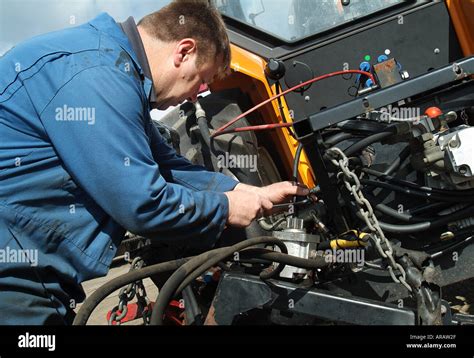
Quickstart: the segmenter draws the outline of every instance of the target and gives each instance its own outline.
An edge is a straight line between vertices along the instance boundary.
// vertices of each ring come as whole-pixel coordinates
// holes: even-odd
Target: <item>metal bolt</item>
[[[455,236],[453,232],[449,231],[445,232],[440,235],[440,240],[444,241],[445,240],[450,240],[454,238]]]
[[[308,102],[310,101],[310,96],[305,96],[305,101]]]
[[[467,166],[464,166],[464,165],[459,168],[459,173],[462,175],[467,175],[468,171],[468,170]]]
[[[459,143],[457,139],[452,139],[449,143],[449,147],[452,148],[457,148],[459,145]]]
[[[440,53],[440,49],[439,48],[435,48],[434,51],[435,54],[439,54]]]

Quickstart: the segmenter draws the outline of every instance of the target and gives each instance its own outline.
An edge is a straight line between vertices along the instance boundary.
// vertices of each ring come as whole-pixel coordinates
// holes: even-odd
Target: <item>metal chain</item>
[[[394,282],[403,284],[411,293],[412,289],[406,280],[406,273],[403,267],[395,261],[393,254],[393,250],[391,245],[380,226],[377,218],[369,201],[366,199],[361,190],[361,185],[358,177],[349,167],[349,161],[346,155],[337,147],[329,148],[327,153],[330,157],[333,164],[341,170],[338,174],[338,178],[342,177],[344,183],[347,189],[353,196],[358,206],[359,213],[371,232],[377,250],[382,257],[388,261],[387,268]],[[396,270],[401,274],[397,277],[395,273]]]
[[[121,320],[127,315],[128,311],[128,303],[134,299],[136,295],[138,300],[139,305],[139,309],[143,310],[147,307],[142,307],[144,302],[146,302],[148,306],[149,301],[146,296],[146,292],[142,280],[137,281],[132,283],[121,289],[118,296],[119,298],[119,304],[113,308],[109,320],[108,324],[112,325],[114,321],[117,325],[121,325]],[[143,259],[137,256],[132,262],[129,272],[143,268],[144,263]],[[144,314],[144,321],[147,325],[147,319]]]

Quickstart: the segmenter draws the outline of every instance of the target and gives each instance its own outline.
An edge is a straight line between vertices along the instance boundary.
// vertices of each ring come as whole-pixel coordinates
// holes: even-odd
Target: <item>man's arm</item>
[[[148,137],[145,132],[143,113],[146,109],[140,84],[136,79],[114,68],[100,66],[88,69],[78,74],[62,87],[40,115],[41,120],[50,139],[65,167],[74,180],[120,225],[133,232],[141,234],[156,233],[164,239],[197,238],[211,242],[222,232],[228,216],[228,200],[225,194],[213,192],[196,192],[175,184],[166,182],[152,154]],[[71,113],[62,113],[70,109]]]
[[[160,165],[160,171],[167,181],[176,183],[200,192],[204,190],[222,192],[232,191],[237,186],[238,182],[220,173],[211,172],[202,166],[194,165],[185,158],[177,154],[175,150],[168,145],[154,125],[151,130],[152,134],[152,140],[151,147],[154,158]]]

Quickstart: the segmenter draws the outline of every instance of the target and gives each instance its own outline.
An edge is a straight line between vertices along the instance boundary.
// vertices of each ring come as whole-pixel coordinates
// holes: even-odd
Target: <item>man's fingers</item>
[[[265,211],[270,211],[273,207],[273,203],[269,200],[265,198],[262,198],[262,206]]]
[[[305,185],[298,183],[291,183],[291,186],[288,186],[287,189],[287,195],[305,196],[309,195],[310,191],[309,190]]]

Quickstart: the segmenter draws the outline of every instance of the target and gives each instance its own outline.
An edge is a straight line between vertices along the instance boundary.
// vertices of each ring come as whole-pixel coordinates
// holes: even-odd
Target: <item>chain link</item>
[[[349,161],[347,157],[339,148],[333,147],[326,152],[330,157],[332,163],[341,170],[337,175],[338,179],[342,178],[345,186],[354,198],[358,206],[359,212],[361,217],[364,221],[371,232],[377,250],[382,257],[388,261],[387,269],[394,282],[403,284],[411,293],[412,289],[406,280],[406,273],[404,269],[400,264],[396,262],[393,256],[393,249],[380,226],[377,218],[369,201],[364,196],[361,190],[361,185],[358,177],[349,167]],[[395,273],[396,270],[400,273],[398,277]]]
[[[125,318],[128,312],[128,303],[137,297],[138,305],[139,310],[142,312],[144,323],[148,325],[151,313],[147,308],[150,302],[147,296],[145,288],[141,279],[122,288],[119,293],[119,304],[112,309],[108,324],[111,325],[115,322],[115,324],[120,325],[123,318]],[[143,268],[144,263],[143,258],[137,257],[131,262],[131,267],[129,272]]]

